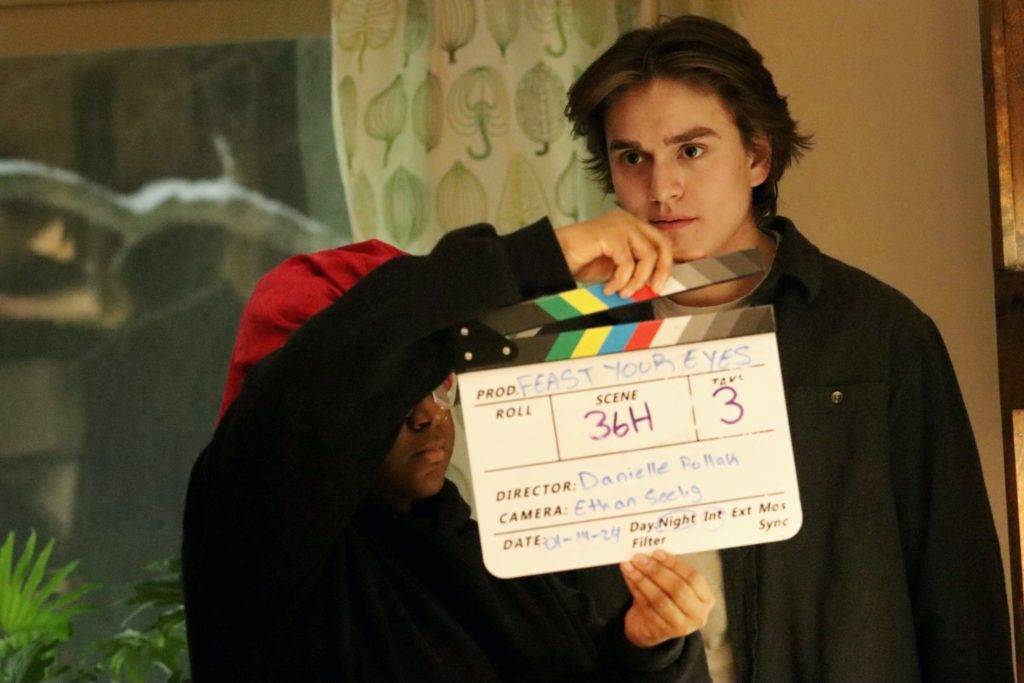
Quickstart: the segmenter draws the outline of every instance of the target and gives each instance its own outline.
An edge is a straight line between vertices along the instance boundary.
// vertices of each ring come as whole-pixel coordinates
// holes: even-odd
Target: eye
[[[681,149],[681,155],[688,159],[694,159],[700,157],[704,153],[704,149],[702,147],[695,145],[684,145]]]
[[[635,150],[626,150],[618,157],[625,165],[634,166],[640,163],[643,158],[641,153]]]

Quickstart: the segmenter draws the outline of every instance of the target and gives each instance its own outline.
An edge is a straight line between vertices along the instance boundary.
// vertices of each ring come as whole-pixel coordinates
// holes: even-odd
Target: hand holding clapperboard
[[[647,287],[628,298],[604,294],[599,284],[501,309],[456,329],[463,351],[459,366],[459,387],[484,563],[493,575],[505,578],[616,563],[655,549],[683,553],[783,540],[798,533],[802,520],[772,309],[764,306],[510,339],[504,335],[659,297]],[[763,272],[760,254],[754,249],[677,265],[660,295],[664,296]]]

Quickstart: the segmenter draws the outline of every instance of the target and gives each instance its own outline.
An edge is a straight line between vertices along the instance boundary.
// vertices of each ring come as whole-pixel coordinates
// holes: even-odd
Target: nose
[[[406,418],[406,423],[409,429],[414,432],[420,432],[443,420],[448,418],[449,411],[437,405],[431,396],[429,395],[416,404],[416,405]]]
[[[652,203],[664,205],[682,197],[685,190],[685,185],[682,171],[669,160],[655,160],[651,167],[649,186],[649,198]]]

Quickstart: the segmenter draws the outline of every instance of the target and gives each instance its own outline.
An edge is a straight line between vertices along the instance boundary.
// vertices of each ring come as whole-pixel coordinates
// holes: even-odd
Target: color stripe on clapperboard
[[[549,334],[517,340],[518,353],[514,365],[579,358],[717,339],[773,332],[775,328],[772,306],[759,306],[635,323],[599,327],[556,334]]]
[[[750,276],[763,271],[762,258],[756,248],[680,264],[673,267],[672,274],[659,295],[646,286],[627,298],[615,294],[608,296],[603,293],[603,283],[540,298],[492,312],[481,318],[480,322],[494,330],[504,334],[542,327],[560,321],[601,312],[611,309],[706,286]],[[592,338],[588,337],[585,343],[592,343]]]

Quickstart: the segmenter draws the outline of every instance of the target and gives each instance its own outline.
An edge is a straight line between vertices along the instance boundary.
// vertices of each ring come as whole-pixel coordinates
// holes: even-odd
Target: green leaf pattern
[[[555,182],[554,203],[559,212],[568,218],[570,222],[578,222],[590,216],[598,215],[613,208],[597,180],[588,174],[575,150]]]
[[[417,88],[414,94],[412,108],[412,127],[414,135],[421,142],[428,153],[438,145],[443,128],[443,116],[444,108],[441,82],[433,73],[428,71],[425,78]]]
[[[358,173],[352,183],[350,192],[353,216],[357,226],[367,234],[377,234],[379,229],[375,195],[369,178],[363,173]]]
[[[592,48],[597,47],[603,40],[608,31],[610,17],[609,13],[610,7],[606,2],[594,2],[590,0],[572,0],[572,10],[573,22],[580,37]]]
[[[487,194],[482,182],[459,161],[455,161],[451,168],[441,179],[438,185],[436,201],[436,211],[438,223],[444,232],[464,226],[488,220]]]
[[[482,140],[482,149],[476,151],[470,147],[465,148],[471,159],[480,160],[488,158],[492,151],[492,135],[502,135],[508,131],[510,109],[505,81],[500,71],[490,66],[473,67],[464,73],[456,80],[448,94],[447,103],[448,119],[453,128],[462,135],[474,135],[479,134]]]
[[[404,167],[400,165],[384,185],[382,206],[385,222],[400,247],[406,248],[420,238],[425,228],[428,214],[427,204],[428,200],[427,192],[423,182]]]
[[[352,169],[352,160],[355,155],[357,146],[358,118],[358,105],[355,81],[349,76],[345,76],[338,85],[338,111],[341,127],[342,139],[346,157],[347,168]]]
[[[403,48],[404,52],[403,63],[403,68],[408,66],[410,57],[414,54],[425,44],[429,31],[429,6],[427,0],[407,0],[403,38]]]
[[[388,158],[392,145],[402,131],[405,125],[408,99],[405,95],[402,76],[398,75],[387,88],[372,98],[367,107],[364,124],[368,136],[385,142],[385,150],[383,160],[384,167],[388,166]]]
[[[476,0],[435,0],[435,27],[437,43],[448,55],[450,65],[456,63],[456,52],[467,45],[472,39],[475,33],[477,20],[476,5]]]
[[[390,42],[396,30],[400,14],[398,0],[335,0],[334,24],[333,22],[336,45],[344,50],[357,53],[358,69],[362,71],[364,55],[368,48],[381,48]]]
[[[514,154],[505,176],[494,222],[499,233],[508,233],[537,220],[549,214],[547,202],[543,186],[537,173],[528,160],[520,154]]]
[[[358,240],[377,236],[411,250],[427,251],[444,232],[477,222],[489,222],[505,233],[547,214],[555,225],[583,220],[608,210],[612,203],[586,170],[582,144],[572,140],[563,114],[566,90],[587,64],[618,35],[663,15],[691,11],[735,23],[737,0],[332,0],[336,133],[353,234]]]
[[[521,9],[520,0],[484,0],[484,7],[487,27],[490,34],[499,48],[502,58],[506,55],[507,48],[516,38],[519,32],[521,20]]]
[[[567,165],[559,175],[556,182],[555,191],[555,205],[562,214],[568,217],[574,222],[579,221],[579,209],[577,203],[578,196],[576,179],[577,171],[577,154],[573,152]]]
[[[561,136],[567,124],[563,112],[565,104],[565,87],[553,69],[543,62],[539,62],[524,74],[517,87],[515,101],[517,122],[527,137],[543,146],[535,152],[539,156],[547,154],[550,144]]]
[[[545,50],[551,57],[560,57],[566,54],[568,47],[566,29],[571,11],[570,0],[525,0],[526,6],[526,14],[528,22],[540,33],[555,33],[557,42],[555,46],[545,45]]]
[[[617,24],[619,33],[625,33],[641,27],[641,3],[636,0],[615,0],[615,11]]]

